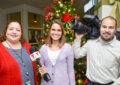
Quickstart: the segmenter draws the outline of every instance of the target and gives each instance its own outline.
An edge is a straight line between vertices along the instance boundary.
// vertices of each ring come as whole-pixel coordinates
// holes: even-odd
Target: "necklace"
[[[29,72],[27,71],[25,71],[25,68],[26,66],[23,60],[22,55],[22,46],[21,49],[20,55],[21,54],[20,56],[18,53],[14,50],[16,49],[12,49],[14,48],[6,41],[7,44],[12,50],[15,54],[21,61],[24,68],[23,70],[24,70],[25,76],[28,78],[24,80],[26,80],[25,85],[31,85],[31,82],[29,78]]]
[[[18,54],[8,42],[6,40],[6,42],[8,45],[12,50],[15,54],[17,57],[18,55],[18,57],[22,62],[22,63],[25,68],[24,60],[23,62],[22,55],[22,47],[21,50],[21,54],[20,52],[21,55]]]

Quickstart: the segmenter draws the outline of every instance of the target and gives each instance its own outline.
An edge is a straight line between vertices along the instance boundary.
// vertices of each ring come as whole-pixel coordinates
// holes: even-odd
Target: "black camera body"
[[[74,30],[76,33],[81,34],[86,34],[86,40],[91,39],[95,39],[99,37],[100,33],[99,31],[100,27],[100,21],[98,17],[93,15],[86,15],[81,19],[80,20],[74,19],[71,25],[71,30]]]

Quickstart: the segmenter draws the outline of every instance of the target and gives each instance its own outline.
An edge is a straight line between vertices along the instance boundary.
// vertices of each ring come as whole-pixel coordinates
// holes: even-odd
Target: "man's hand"
[[[81,40],[81,38],[86,34],[81,34],[75,33],[76,40]]]

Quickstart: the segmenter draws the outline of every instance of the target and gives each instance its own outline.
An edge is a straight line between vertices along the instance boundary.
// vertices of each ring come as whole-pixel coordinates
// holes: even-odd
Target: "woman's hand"
[[[39,71],[42,77],[46,72],[47,72],[45,66],[43,64],[42,67],[39,67]]]

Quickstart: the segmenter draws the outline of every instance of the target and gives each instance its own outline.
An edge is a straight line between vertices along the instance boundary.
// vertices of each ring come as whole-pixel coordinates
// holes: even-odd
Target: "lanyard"
[[[23,60],[22,55],[22,46],[21,49],[21,54],[20,52],[21,55],[18,54],[7,41],[6,42],[8,45],[12,50],[15,54],[21,61],[23,66],[24,74],[25,75],[27,79],[25,79],[26,83],[25,81],[25,85],[31,85],[31,82],[29,78],[29,72],[27,71],[25,71],[26,66]],[[23,85],[24,85],[24,84],[23,83]]]

